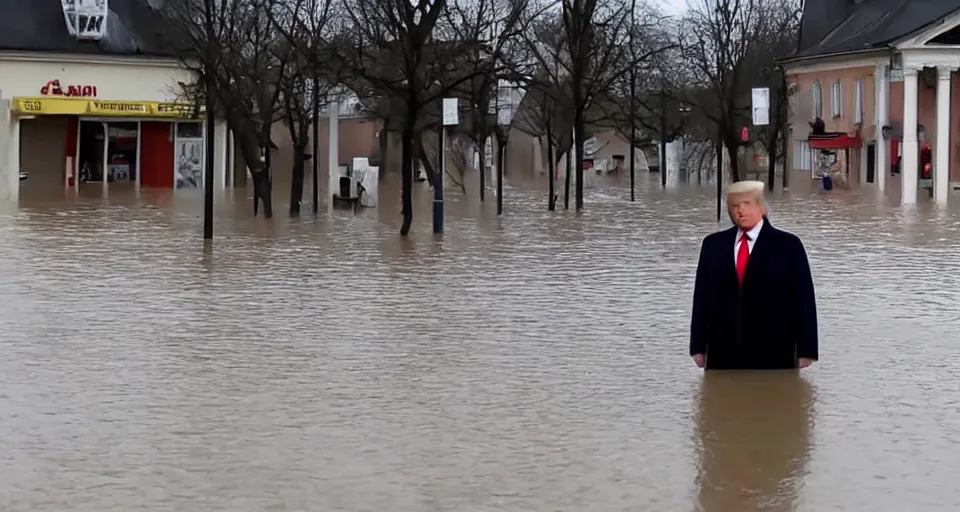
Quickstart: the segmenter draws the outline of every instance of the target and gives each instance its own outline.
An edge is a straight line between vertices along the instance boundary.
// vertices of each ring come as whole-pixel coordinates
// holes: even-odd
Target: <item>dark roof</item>
[[[849,0],[806,0],[803,11],[798,51],[784,60],[882,49],[891,43],[923,28],[947,16],[960,8],[960,0],[860,0],[858,4]]]
[[[87,54],[136,55],[175,57],[179,54],[170,42],[170,27],[165,27],[156,9],[150,5],[150,0],[110,0],[106,34],[101,41],[79,41],[68,32],[61,6],[60,0],[0,0],[0,50],[34,51]]]

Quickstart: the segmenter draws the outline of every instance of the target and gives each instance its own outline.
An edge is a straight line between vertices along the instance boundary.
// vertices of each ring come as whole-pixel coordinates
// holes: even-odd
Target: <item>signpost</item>
[[[769,112],[770,104],[770,89],[765,87],[763,88],[752,88],[752,120],[754,126],[766,126],[770,124]]]
[[[459,123],[458,112],[458,98],[444,98],[442,101],[442,120],[440,128],[439,161],[439,169],[436,176],[434,186],[433,219],[433,233],[443,233],[444,202],[443,191],[444,174],[445,170],[446,134],[448,126],[454,126]]]

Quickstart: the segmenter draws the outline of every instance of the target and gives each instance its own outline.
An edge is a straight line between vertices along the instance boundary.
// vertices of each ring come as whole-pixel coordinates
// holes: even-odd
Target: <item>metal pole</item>
[[[319,149],[319,115],[320,107],[318,77],[314,76],[313,104],[312,141],[312,177],[313,211],[314,215],[318,215],[319,199],[318,169],[319,167],[318,155]]]
[[[723,146],[718,137],[716,149],[716,163],[717,167],[716,176],[717,201],[716,206],[717,220],[718,224],[721,220],[722,185],[723,179],[722,165],[723,163]]]
[[[497,215],[501,215],[503,212],[503,179],[504,175],[503,164],[504,163],[500,156],[503,150],[501,146],[501,142],[498,142],[496,147],[497,151],[496,155],[491,156],[497,160],[496,172],[497,176],[496,190],[497,208]]]
[[[630,70],[630,136],[629,161],[630,183],[630,201],[635,202],[635,174],[636,118],[635,104],[636,86],[636,63],[631,63]],[[631,15],[630,38],[631,56],[635,55],[634,39],[635,21],[635,0],[631,0]]]
[[[204,240],[213,240],[213,227],[214,178],[215,131],[214,101],[212,97],[213,91],[212,79],[209,78],[209,71],[206,83],[206,149],[205,153],[204,206]]]
[[[439,160],[439,170],[436,176],[434,186],[433,217],[433,233],[443,233],[443,227],[444,203],[443,189],[445,166],[445,160],[446,128],[441,122],[440,129]]]
[[[666,142],[667,120],[666,114],[667,110],[666,103],[666,96],[665,91],[661,91],[661,108],[660,139],[659,143],[660,151],[660,168],[662,188],[666,189],[667,181],[667,165]]]

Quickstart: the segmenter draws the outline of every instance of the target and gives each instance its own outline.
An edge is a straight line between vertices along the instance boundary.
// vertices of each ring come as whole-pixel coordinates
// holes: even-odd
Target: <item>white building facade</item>
[[[206,155],[205,114],[182,102],[184,85],[193,83],[197,77],[174,57],[150,57],[105,53],[74,53],[43,51],[8,51],[0,49],[0,200],[17,201],[24,192],[48,193],[59,190],[108,194],[111,189],[169,188],[177,190],[203,188],[205,161],[212,157],[215,168],[215,187],[228,186],[230,158],[228,131],[225,122],[217,122],[215,129],[215,150],[213,155]],[[67,30],[80,41],[95,40],[107,31],[106,2],[97,1],[80,20],[67,18]],[[99,10],[103,13],[103,19],[91,21]]]

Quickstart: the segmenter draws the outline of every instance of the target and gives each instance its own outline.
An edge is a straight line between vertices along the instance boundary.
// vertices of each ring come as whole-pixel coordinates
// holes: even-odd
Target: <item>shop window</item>
[[[196,122],[178,122],[176,126],[177,133],[174,150],[176,162],[176,179],[175,188],[180,189],[200,188],[204,187],[203,178],[204,154],[203,145],[203,124]]]

